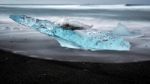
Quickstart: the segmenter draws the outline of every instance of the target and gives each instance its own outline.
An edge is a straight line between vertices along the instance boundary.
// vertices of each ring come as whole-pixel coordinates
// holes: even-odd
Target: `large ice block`
[[[75,48],[87,50],[93,50],[91,51],[100,50],[115,50],[126,51],[130,50],[130,46],[131,46],[129,42],[125,40],[121,37],[115,34],[110,31],[103,31],[103,32],[96,30],[91,29],[87,30],[77,30],[81,32],[80,33],[76,31],[70,30],[63,28],[60,26],[52,22],[47,20],[43,20],[37,19],[23,15],[10,15],[10,18],[16,22],[23,25],[27,26],[40,32],[48,35],[53,37],[64,47]]]

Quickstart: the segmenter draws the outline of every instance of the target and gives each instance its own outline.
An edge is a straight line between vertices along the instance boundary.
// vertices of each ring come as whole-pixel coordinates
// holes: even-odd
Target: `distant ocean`
[[[146,5],[141,6],[140,4],[139,6],[137,5],[133,6],[129,5],[130,6],[126,5],[25,5],[21,4],[23,5],[0,5],[0,18],[2,18],[6,16],[12,14],[21,14],[37,16],[67,16],[88,17],[94,17],[99,18],[97,17],[104,18],[108,18],[108,19],[112,18],[126,20],[150,20],[150,6]]]

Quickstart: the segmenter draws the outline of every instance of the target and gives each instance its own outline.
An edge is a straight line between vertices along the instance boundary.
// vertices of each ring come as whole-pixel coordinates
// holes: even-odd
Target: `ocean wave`
[[[81,10],[96,9],[104,9],[107,10],[105,9],[110,10],[144,10],[142,9],[146,10],[150,10],[150,6],[148,5],[139,6],[137,5],[133,6],[123,5],[0,5],[0,7],[15,8],[22,8],[37,9],[67,9],[71,10],[69,9],[73,10],[76,9]]]

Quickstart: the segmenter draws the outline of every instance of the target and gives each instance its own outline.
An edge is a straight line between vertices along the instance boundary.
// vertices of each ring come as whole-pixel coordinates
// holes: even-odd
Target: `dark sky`
[[[0,4],[109,4],[107,5],[112,4],[150,4],[150,0],[0,0]]]

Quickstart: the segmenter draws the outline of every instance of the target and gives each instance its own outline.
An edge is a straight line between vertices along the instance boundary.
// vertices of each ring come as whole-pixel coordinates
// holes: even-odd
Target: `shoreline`
[[[118,83],[122,84],[131,83],[136,83],[140,81],[141,83],[141,80],[143,84],[149,82],[150,74],[149,69],[150,71],[149,64],[150,62],[133,63],[121,64],[123,63],[117,64],[113,64],[97,63],[71,62],[62,62],[58,61],[37,59],[24,56],[23,55],[13,54],[7,51],[1,50],[0,51],[0,77],[0,82],[7,83],[19,83],[23,84],[36,83],[41,84],[46,83],[44,84],[51,83],[56,84],[60,83],[64,83],[68,82],[70,84],[76,84],[76,82],[89,84],[93,83],[93,82],[97,84],[99,83],[104,84],[108,82],[108,81],[112,83]]]

